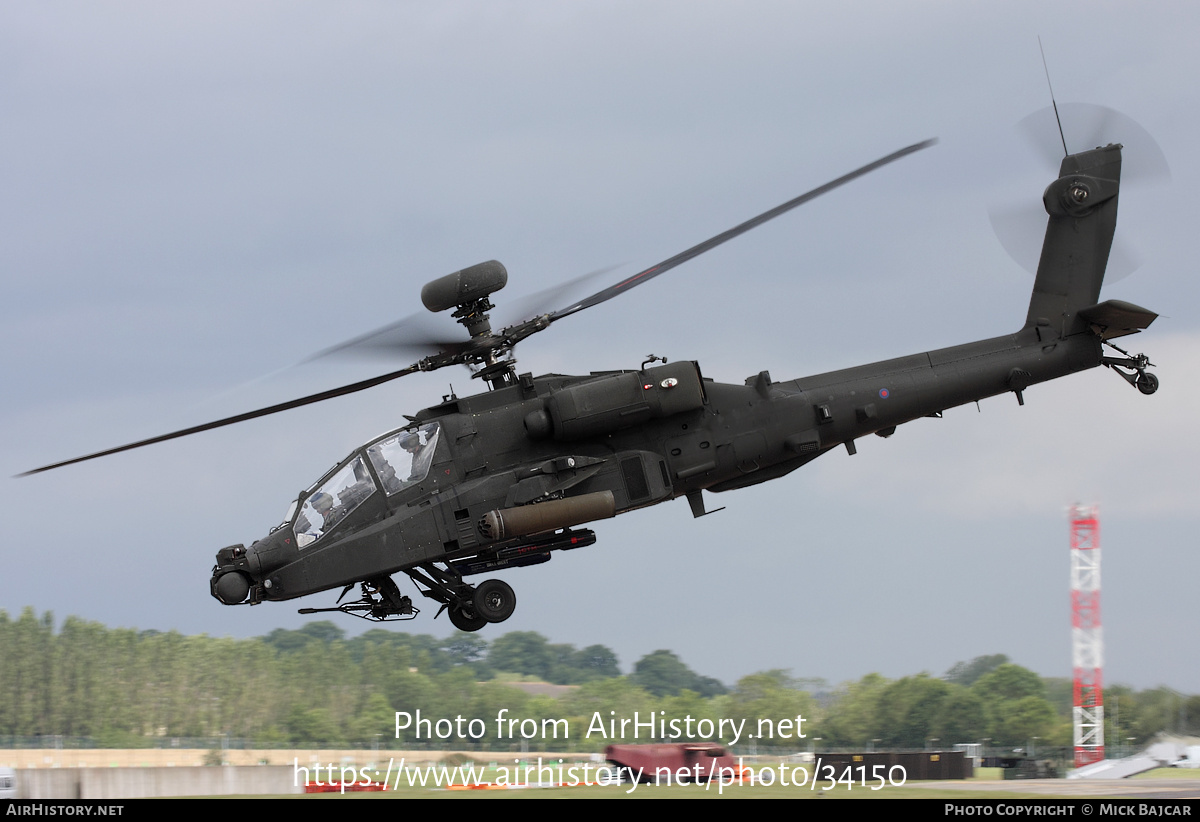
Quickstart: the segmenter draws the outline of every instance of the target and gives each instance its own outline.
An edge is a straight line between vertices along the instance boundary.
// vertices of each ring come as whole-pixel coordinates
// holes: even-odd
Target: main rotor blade
[[[300,365],[330,356],[371,354],[387,356],[412,356],[459,355],[473,347],[476,341],[450,337],[443,322],[426,312],[421,312],[404,318],[315,353],[301,361]],[[514,303],[506,307],[505,313],[518,318],[516,323],[546,314],[554,304],[567,297],[591,280],[613,271],[618,266],[612,265],[582,275],[520,298]]]
[[[28,476],[73,464],[225,426],[269,415],[329,399],[361,391],[421,370],[418,363],[404,369],[337,388],[245,413],[99,452],[37,468],[17,475],[21,477]]]
[[[936,139],[931,139],[907,147],[886,156],[795,198],[701,243],[631,277],[566,308],[548,315],[552,322],[609,300],[683,263],[840,186],[903,157],[936,144]]]
[[[444,324],[427,312],[409,316],[310,355],[300,362],[301,365],[333,355],[361,354],[367,352],[392,356],[399,354],[405,356],[427,356],[442,352],[456,353],[469,347],[470,343],[461,338],[451,339],[448,334],[455,329],[446,329]]]
[[[513,318],[513,322],[503,323],[507,327],[543,315],[552,310],[554,305],[565,299],[574,296],[573,292],[580,291],[587,283],[619,268],[625,264],[615,264],[600,268],[519,298],[507,306],[503,313]]]

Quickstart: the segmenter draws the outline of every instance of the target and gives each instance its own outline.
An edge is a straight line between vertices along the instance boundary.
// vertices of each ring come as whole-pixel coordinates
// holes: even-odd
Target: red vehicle
[[[729,780],[741,774],[741,767],[735,758],[720,744],[709,742],[636,745],[632,744],[617,744],[606,746],[605,759],[620,770],[624,777],[633,780],[667,785],[680,783],[705,782],[712,778]]]

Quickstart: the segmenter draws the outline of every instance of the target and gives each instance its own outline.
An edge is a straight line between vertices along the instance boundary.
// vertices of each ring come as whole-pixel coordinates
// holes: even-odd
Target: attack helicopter
[[[762,370],[740,385],[717,383],[703,376],[699,363],[648,358],[637,370],[594,372],[586,376],[519,374],[513,352],[517,343],[580,311],[601,304],[829,191],[933,144],[928,141],[900,149],[564,308],[494,331],[490,324],[491,298],[508,283],[505,267],[493,259],[431,281],[420,292],[425,309],[449,313],[467,331],[467,339],[438,342],[438,352],[399,370],[295,400],[36,469],[28,475],[358,392],[415,373],[466,364],[490,389],[472,396],[445,395],[442,402],[406,417],[407,424],[359,447],[292,501],[284,521],[259,541],[220,548],[209,584],[212,596],[227,605],[285,601],[341,587],[333,607],[301,609],[301,613],[337,611],[376,621],[412,620],[420,611],[392,578],[403,573],[464,632],[509,619],[517,601],[511,586],[497,578],[473,584],[468,577],[547,562],[554,553],[594,545],[597,534],[585,525],[683,496],[695,518],[707,514],[705,494],[744,488],[784,476],[839,446],[854,454],[856,440],[872,434],[886,438],[904,423],[989,397],[1012,392],[1020,405],[1029,386],[1099,366],[1108,367],[1145,395],[1159,387],[1147,356],[1119,349],[1111,340],[1146,329],[1158,315],[1129,302],[1098,300],[1116,224],[1123,147],[1113,144],[1065,156],[1042,201],[1049,219],[1025,323],[1013,334],[783,382]],[[346,347],[370,343],[390,327],[351,340]],[[357,586],[359,599],[341,602]]]

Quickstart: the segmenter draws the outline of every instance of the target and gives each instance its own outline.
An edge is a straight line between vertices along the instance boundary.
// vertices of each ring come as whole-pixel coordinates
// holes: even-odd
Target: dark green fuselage
[[[1019,402],[1029,386],[1103,364],[1102,340],[1143,329],[1155,315],[1124,302],[1097,303],[1116,222],[1121,147],[1111,146],[1067,157],[1043,198],[1049,218],[1042,258],[1024,326],[1009,335],[784,382],[773,382],[765,371],[738,385],[711,382],[690,362],[584,376],[525,376],[481,395],[452,399],[417,413],[410,431],[435,448],[423,477],[403,487],[380,468],[379,454],[409,428],[386,435],[352,454],[322,480],[325,484],[359,466],[352,478],[367,496],[325,533],[304,537],[301,513],[249,548],[223,549],[213,576],[214,594],[224,602],[241,601],[243,589],[230,583],[228,596],[218,595],[218,579],[236,570],[246,578],[251,602],[287,599],[414,569],[435,575],[435,563],[452,576],[437,598],[461,606],[461,574],[546,560],[551,550],[574,546],[572,526],[686,496],[696,517],[704,513],[703,493],[742,488],[784,475],[842,444],[853,454],[855,440],[871,434],[888,436],[902,423],[1011,391]],[[319,482],[297,501],[301,507],[321,495]],[[500,523],[509,516],[517,533],[505,533]],[[549,527],[528,525],[544,513]]]

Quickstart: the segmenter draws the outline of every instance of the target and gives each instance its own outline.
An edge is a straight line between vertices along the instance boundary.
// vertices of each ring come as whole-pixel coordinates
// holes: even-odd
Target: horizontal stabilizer
[[[1105,340],[1136,333],[1146,328],[1157,318],[1157,314],[1145,308],[1120,300],[1108,300],[1078,311],[1078,315],[1085,320],[1096,334]]]

